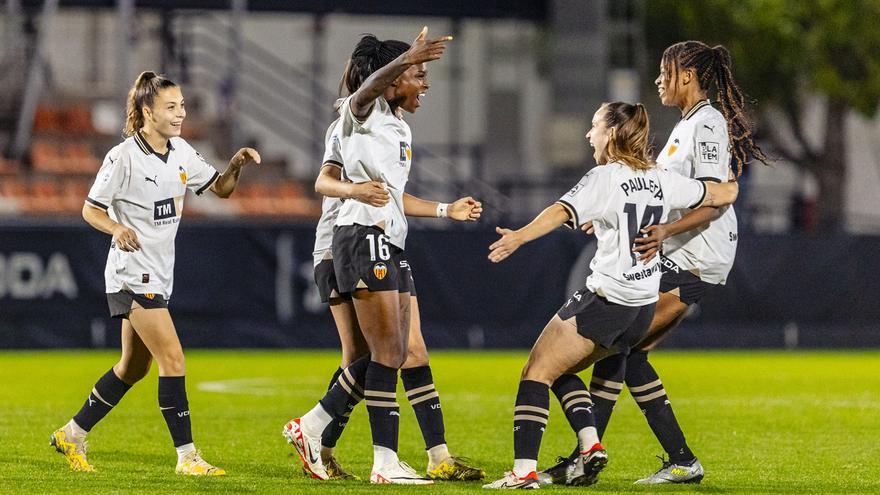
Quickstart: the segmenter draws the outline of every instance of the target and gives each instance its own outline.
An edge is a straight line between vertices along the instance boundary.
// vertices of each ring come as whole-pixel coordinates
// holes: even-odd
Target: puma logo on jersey
[[[716,126],[710,126],[705,124],[702,126],[706,128],[711,131],[710,132],[714,133],[714,127]]]
[[[153,177],[155,178],[144,177],[145,181],[154,183],[158,189],[157,177],[158,177],[157,175]]]

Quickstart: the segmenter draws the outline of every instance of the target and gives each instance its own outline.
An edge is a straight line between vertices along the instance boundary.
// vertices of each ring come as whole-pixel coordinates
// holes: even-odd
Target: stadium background
[[[712,293],[668,344],[695,347],[850,347],[880,344],[876,330],[880,231],[877,98],[877,35],[862,26],[856,5],[848,2],[728,2],[552,1],[463,2],[15,1],[3,8],[3,89],[0,99],[0,312],[0,345],[7,347],[116,347],[116,325],[105,317],[101,272],[107,239],[79,219],[82,200],[106,151],[119,140],[126,91],[139,71],[156,68],[182,84],[190,107],[183,133],[219,168],[240,145],[255,144],[267,162],[249,171],[230,202],[207,197],[189,201],[181,233],[173,309],[186,346],[332,347],[336,341],[330,317],[317,300],[312,282],[310,250],[319,203],[311,185],[320,161],[322,138],[344,62],[360,33],[410,40],[421,25],[456,36],[446,57],[430,66],[431,89],[420,112],[409,117],[414,132],[415,162],[409,188],[417,196],[449,200],[469,193],[485,202],[484,220],[466,227],[436,220],[415,220],[409,249],[421,292],[427,340],[432,347],[527,347],[547,317],[582,278],[593,242],[575,233],[559,232],[496,268],[484,259],[496,225],[518,227],[556,198],[593,165],[583,136],[595,107],[609,99],[648,103],[658,148],[677,118],[676,110],[660,107],[653,86],[661,50],[672,40],[698,38],[730,45],[741,86],[758,102],[753,108],[760,143],[776,161],[748,168],[737,207],[741,233],[738,258],[727,288]],[[868,11],[877,12],[877,2],[863,2]],[[839,28],[850,35],[836,40]]]
[[[584,135],[590,118],[602,101],[643,101],[650,111],[655,145],[659,150],[679,115],[674,109],[660,107],[654,86],[660,54],[674,40],[698,39],[732,48],[735,76],[756,103],[757,141],[774,159],[770,166],[752,165],[741,182],[738,258],[726,287],[713,292],[696,307],[663,348],[736,348],[744,352],[658,352],[661,373],[688,431],[694,431],[716,472],[722,462],[776,469],[756,477],[718,473],[709,489],[734,492],[878,492],[880,430],[880,1],[658,1],[620,0],[409,1],[5,0],[0,2],[0,354],[5,395],[13,405],[0,414],[0,436],[25,453],[25,462],[0,455],[8,480],[33,481],[0,491],[52,491],[35,472],[49,455],[34,444],[82,400],[80,396],[119,347],[118,322],[107,319],[102,274],[108,237],[89,228],[78,214],[104,153],[120,139],[125,93],[140,70],[157,69],[182,85],[189,109],[183,135],[221,170],[232,151],[243,145],[257,146],[265,163],[248,170],[231,200],[189,197],[178,248],[173,314],[184,348],[285,348],[283,353],[194,351],[188,362],[194,381],[266,379],[251,400],[305,367],[315,382],[305,387],[307,397],[280,393],[285,413],[267,402],[245,402],[246,394],[212,399],[198,386],[190,400],[239,428],[251,407],[265,407],[271,433],[290,411],[306,408],[336,365],[333,351],[298,353],[338,345],[331,317],[317,299],[311,276],[313,229],[320,211],[313,184],[342,66],[361,33],[410,41],[423,24],[433,33],[456,36],[443,59],[430,65],[431,89],[418,113],[407,117],[414,134],[414,163],[408,191],[427,198],[448,200],[471,194],[484,202],[484,219],[475,225],[454,225],[440,220],[413,220],[409,246],[429,349],[470,349],[468,352],[435,353],[438,389],[453,391],[444,400],[452,431],[470,426],[462,400],[499,412],[474,419],[498,424],[497,472],[509,459],[509,406],[512,404],[518,366],[546,320],[574,288],[582,283],[595,241],[577,232],[555,232],[495,267],[486,260],[495,226],[518,227],[562,194],[593,164]],[[629,472],[610,471],[621,490],[652,467],[647,447],[625,458]],[[617,445],[650,445],[653,440],[632,406],[619,424],[640,427]],[[125,485],[134,492],[180,489],[169,479]],[[269,491],[264,479],[246,475],[231,491]],[[461,385],[451,378],[468,371],[497,396]],[[155,451],[167,454],[161,424],[152,416]],[[542,464],[566,444],[561,433],[542,450]],[[55,377],[65,392],[51,397],[37,392]],[[465,433],[455,437],[472,455],[481,445]],[[741,433],[735,443],[716,427],[737,424]],[[351,436],[368,446],[363,416]],[[153,406],[152,385],[131,402]],[[87,368],[69,375],[61,363],[76,363]],[[789,352],[842,347],[843,353]],[[290,477],[290,469],[272,471],[267,479]],[[515,349],[512,355],[478,351],[493,348]],[[796,469],[786,462],[809,450]],[[744,455],[736,443],[765,453]],[[417,450],[417,441],[404,440],[401,448]]]

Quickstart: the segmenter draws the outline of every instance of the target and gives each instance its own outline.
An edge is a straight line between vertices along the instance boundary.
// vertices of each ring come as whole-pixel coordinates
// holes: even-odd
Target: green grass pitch
[[[49,433],[67,421],[79,408],[96,379],[116,361],[114,352],[0,352],[0,399],[0,493],[281,493],[479,493],[479,483],[440,483],[430,487],[374,487],[365,482],[317,482],[304,478],[280,432],[283,422],[308,410],[321,395],[338,357],[333,352],[243,351],[192,351],[187,354],[187,382],[196,442],[207,460],[225,468],[230,475],[221,479],[189,479],[174,475],[175,454],[156,402],[157,377],[155,368],[90,435],[90,460],[99,471],[91,474],[69,472],[65,461],[48,446]],[[544,487],[548,492],[753,494],[758,493],[880,493],[880,352],[681,352],[659,351],[653,357],[691,446],[705,465],[707,476],[700,486],[634,487],[632,481],[657,469],[661,450],[631,398],[624,392],[605,438],[611,461],[595,486],[583,488]],[[494,479],[512,466],[512,409],[518,377],[527,352],[437,352],[432,355],[433,371],[445,413],[448,442],[453,453],[468,456]],[[339,444],[338,455],[345,467],[367,479],[371,463],[370,435],[364,407],[359,406]],[[538,463],[545,467],[571,447],[573,436],[554,398],[553,407]],[[401,392],[400,457],[423,471],[427,459],[414,416]]]

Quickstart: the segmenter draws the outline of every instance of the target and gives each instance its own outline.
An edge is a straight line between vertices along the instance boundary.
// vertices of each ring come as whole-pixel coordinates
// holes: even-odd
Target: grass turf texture
[[[3,391],[0,412],[0,493],[403,493],[479,493],[480,483],[439,483],[431,487],[379,487],[360,482],[316,482],[303,477],[292,449],[280,436],[282,423],[308,410],[323,393],[338,356],[330,352],[300,352],[190,351],[187,356],[187,383],[196,443],[208,461],[225,468],[230,475],[220,479],[194,479],[174,475],[176,457],[158,407],[156,366],[91,433],[89,457],[97,473],[70,473],[64,460],[48,446],[49,433],[66,422],[80,408],[95,380],[115,362],[115,352],[0,352],[0,381]],[[654,455],[663,453],[634,403],[624,391],[605,439],[611,460],[596,486],[585,488],[543,487],[553,493],[757,493],[880,493],[880,353],[658,352],[651,358],[660,373],[690,444],[706,467],[707,477],[700,486],[635,487],[632,482],[660,467]],[[523,352],[435,352],[431,360],[446,419],[448,444],[454,454],[465,455],[487,471],[490,482],[512,466],[512,411],[518,376],[527,353]],[[368,480],[371,463],[370,433],[364,406],[359,405],[336,451],[345,468]],[[539,466],[547,467],[572,447],[573,436],[554,398],[551,419],[542,444]],[[426,457],[415,417],[401,392],[400,457],[424,473]]]

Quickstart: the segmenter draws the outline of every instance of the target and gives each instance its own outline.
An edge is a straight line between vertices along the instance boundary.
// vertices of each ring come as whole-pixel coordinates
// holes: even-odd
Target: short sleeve
[[[115,148],[106,155],[101,167],[98,172],[96,179],[90,190],[86,199],[87,203],[104,210],[108,210],[113,200],[124,188],[127,180],[130,174],[130,166],[129,157],[118,148]]]
[[[697,208],[703,201],[706,194],[706,184],[700,180],[691,179],[670,171],[664,170],[659,170],[658,173],[662,186],[664,201],[670,209],[674,209]]]
[[[570,218],[565,225],[571,228],[576,228],[586,221],[600,217],[604,211],[608,193],[603,174],[597,173],[598,167],[587,173],[572,189],[561,197],[557,202],[568,211]]]
[[[390,106],[383,96],[376,98],[370,113],[365,120],[358,119],[353,113],[351,109],[351,102],[354,95],[349,95],[342,103],[339,110],[341,122],[340,131],[343,136],[348,136],[357,133],[369,133],[375,122],[380,114],[391,114]]]
[[[219,177],[220,175],[214,167],[206,161],[204,157],[194,149],[190,147],[191,156],[186,165],[186,170],[182,172],[186,174],[186,187],[195,192],[195,194],[200,195],[210,188]]]
[[[329,128],[325,137],[325,150],[322,162],[322,166],[329,163],[343,168],[343,162],[339,136],[337,130],[336,121]]]
[[[694,133],[694,178],[702,180],[709,180],[717,182],[727,181],[727,173],[729,166],[729,152],[728,147],[729,141],[725,122],[714,120],[698,123]]]

